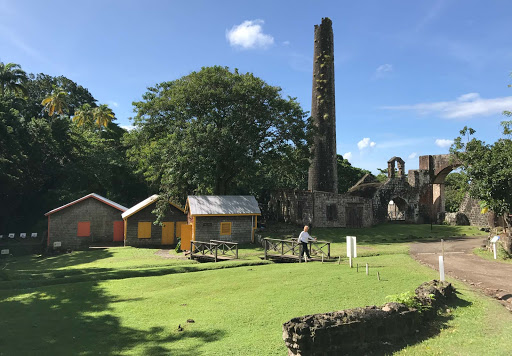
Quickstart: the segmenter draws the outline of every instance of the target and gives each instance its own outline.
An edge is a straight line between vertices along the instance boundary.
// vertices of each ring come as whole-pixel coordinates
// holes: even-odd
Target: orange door
[[[181,226],[187,224],[187,222],[185,221],[180,221],[176,222],[176,237],[181,237]]]
[[[162,245],[166,245],[173,244],[174,242],[174,222],[163,222],[162,231]]]
[[[124,222],[122,221],[114,221],[113,226],[113,241],[123,241],[124,239]]]
[[[192,238],[192,225],[182,225],[181,228],[181,250],[190,250],[191,246],[190,242]]]

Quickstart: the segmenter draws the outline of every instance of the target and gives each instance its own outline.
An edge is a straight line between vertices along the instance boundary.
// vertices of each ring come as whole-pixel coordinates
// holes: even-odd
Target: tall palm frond
[[[94,110],[91,106],[90,104],[83,104],[80,108],[76,110],[75,114],[73,117],[73,121],[79,126],[91,126],[94,122]]]
[[[11,92],[15,95],[27,96],[27,90],[25,84],[28,79],[26,72],[21,69],[20,65],[13,63],[9,63],[5,64],[2,62],[0,62],[0,96],[3,97],[6,93]]]
[[[53,116],[54,113],[63,114],[68,110],[68,106],[67,101],[68,97],[68,93],[60,88],[54,88],[50,96],[46,97],[41,103],[50,116]]]
[[[102,126],[106,128],[111,121],[115,119],[115,115],[113,111],[105,104],[101,104],[101,105],[93,109],[94,117],[96,123],[100,129],[101,130]]]

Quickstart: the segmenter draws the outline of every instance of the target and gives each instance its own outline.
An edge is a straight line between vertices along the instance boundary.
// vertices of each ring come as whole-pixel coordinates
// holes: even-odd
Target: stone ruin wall
[[[339,194],[327,192],[316,192],[293,190],[280,190],[272,193],[269,205],[269,209],[272,218],[276,221],[282,221],[302,225],[310,225],[314,227],[347,227],[347,208],[362,208],[361,227],[369,227],[374,224],[373,215],[373,208],[371,199],[364,198],[347,194]],[[336,205],[336,218],[332,220],[327,219],[327,206]]]
[[[435,317],[438,309],[445,305],[449,300],[455,297],[455,290],[450,283],[434,281],[424,283],[415,290],[415,298],[421,305],[427,307],[426,311],[421,313],[417,310],[398,303],[388,303],[380,307],[372,306],[364,308],[358,308],[322,314],[317,314],[294,318],[283,324],[283,339],[288,349],[288,355],[309,355],[313,356],[328,355],[365,354],[368,350],[377,348],[381,349],[384,345],[402,342],[404,338],[412,336],[429,321]]]
[[[463,199],[459,208],[459,212],[464,214],[467,218],[469,222],[469,225],[475,226],[494,227],[494,215],[490,212],[484,213],[486,214],[481,214],[481,209],[478,201],[470,197],[469,194],[466,194]]]

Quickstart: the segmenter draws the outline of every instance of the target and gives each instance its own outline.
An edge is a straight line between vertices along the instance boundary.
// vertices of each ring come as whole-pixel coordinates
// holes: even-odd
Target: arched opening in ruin
[[[391,221],[405,221],[406,219],[406,213],[408,204],[407,203],[403,198],[398,197],[394,197],[389,201],[388,206],[388,220]]]

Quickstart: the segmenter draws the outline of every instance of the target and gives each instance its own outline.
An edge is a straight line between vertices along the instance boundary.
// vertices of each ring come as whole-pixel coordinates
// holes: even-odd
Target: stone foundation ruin
[[[399,303],[388,303],[380,307],[372,306],[364,308],[358,308],[322,314],[317,314],[294,318],[283,324],[283,339],[288,349],[288,355],[329,355],[364,354],[369,350],[401,341],[405,338],[416,334],[423,325],[437,315],[438,309],[446,304],[450,299],[455,298],[455,290],[450,283],[434,280],[423,284],[416,289],[415,296],[417,303],[424,308],[423,312]]]

